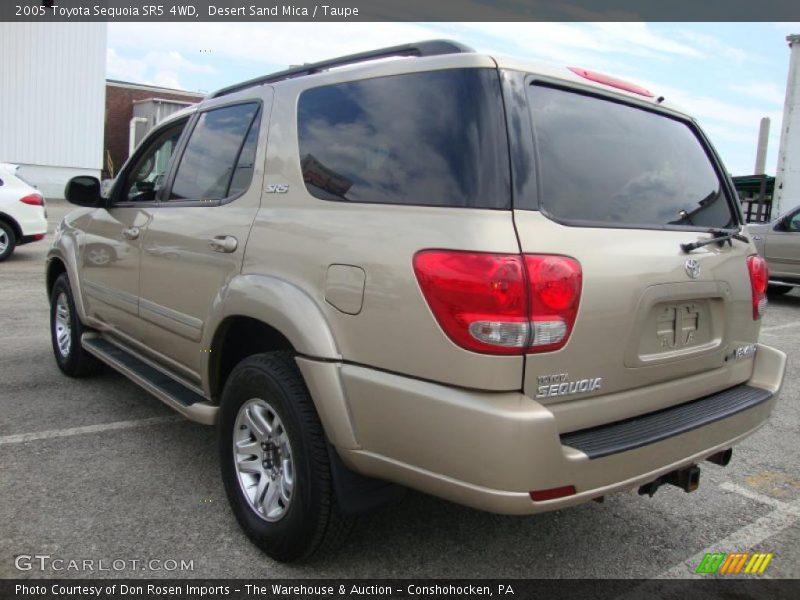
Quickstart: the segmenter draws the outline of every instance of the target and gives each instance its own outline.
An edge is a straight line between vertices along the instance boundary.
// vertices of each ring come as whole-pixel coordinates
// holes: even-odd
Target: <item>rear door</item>
[[[654,385],[652,395],[608,406],[608,410],[573,413],[568,426],[573,428],[641,413],[727,387],[750,376],[746,368],[733,368],[726,358],[735,346],[756,340],[757,326],[752,317],[751,292],[746,256],[755,252],[751,244],[738,241],[722,245],[714,244],[686,253],[680,244],[710,238],[709,229],[737,231],[741,216],[729,199],[729,188],[710,149],[692,123],[614,99],[525,80],[523,91],[532,128],[529,161],[515,160],[517,186],[515,221],[523,254],[547,253],[572,257],[582,265],[583,285],[577,317],[567,345],[555,352],[530,353],[526,358],[525,392],[544,404],[556,405],[591,400],[599,397],[625,399],[624,392]]]
[[[227,102],[200,111],[158,206],[153,210],[142,245],[139,311],[142,323],[142,340],[160,358],[166,358],[170,365],[192,380],[198,382],[203,353],[211,351],[200,347],[200,340],[215,298],[231,279],[240,272],[245,248],[252,223],[259,208],[263,176],[264,144],[259,144],[271,106],[271,90],[267,89],[262,98]]]

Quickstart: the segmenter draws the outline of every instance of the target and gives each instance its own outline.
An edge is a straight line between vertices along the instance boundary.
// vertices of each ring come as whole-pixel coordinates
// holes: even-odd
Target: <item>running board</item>
[[[82,336],[81,343],[84,349],[152,394],[176,411],[193,421],[212,426],[216,421],[218,407],[209,403],[198,391],[193,389],[150,361],[112,341],[95,333],[87,333]]]

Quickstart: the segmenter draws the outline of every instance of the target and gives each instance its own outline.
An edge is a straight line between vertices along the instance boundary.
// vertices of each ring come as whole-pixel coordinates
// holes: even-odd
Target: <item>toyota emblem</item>
[[[697,279],[700,274],[700,266],[699,262],[695,259],[688,259],[685,264],[685,270],[688,276],[692,279]]]

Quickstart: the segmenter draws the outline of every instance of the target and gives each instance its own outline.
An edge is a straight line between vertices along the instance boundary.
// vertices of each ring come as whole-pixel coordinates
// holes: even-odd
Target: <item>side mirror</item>
[[[84,207],[98,207],[102,205],[101,189],[100,182],[97,178],[90,176],[76,176],[69,180],[65,188],[65,199],[72,204]]]

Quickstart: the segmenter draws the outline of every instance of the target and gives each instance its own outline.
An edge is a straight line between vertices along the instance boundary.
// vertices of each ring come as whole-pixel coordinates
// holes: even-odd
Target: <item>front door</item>
[[[247,237],[259,207],[265,147],[258,138],[265,133],[269,104],[259,99],[207,109],[199,113],[161,202],[153,212],[143,241],[140,282],[140,316],[142,320],[142,342],[155,351],[156,358],[166,359],[171,367],[189,379],[198,382],[203,353],[211,350],[200,347],[201,336],[216,296],[241,269]]]
[[[173,152],[186,124],[185,120],[153,133],[143,144],[121,174],[112,192],[108,207],[94,210],[81,238],[79,251],[81,263],[82,282],[86,298],[88,317],[103,324],[108,330],[136,338],[138,329],[139,273],[143,235],[150,221],[157,194],[163,186]]]

